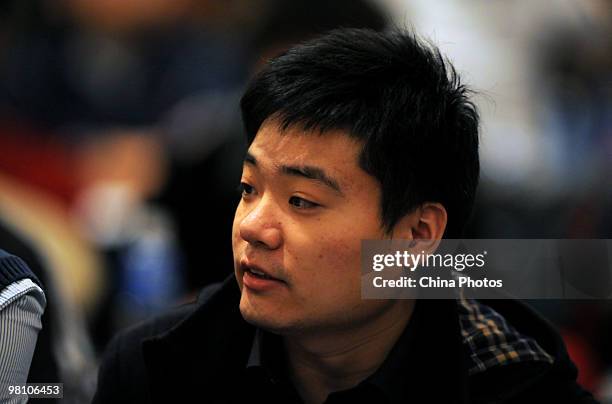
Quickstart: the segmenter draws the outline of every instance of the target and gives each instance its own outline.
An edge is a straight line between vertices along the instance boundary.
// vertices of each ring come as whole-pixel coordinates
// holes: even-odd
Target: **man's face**
[[[360,293],[360,244],[362,239],[380,239],[384,237],[379,218],[380,185],[376,179],[363,171],[357,164],[362,145],[341,131],[324,133],[321,137],[318,133],[306,133],[296,128],[290,128],[282,135],[275,121],[267,121],[261,128],[250,147],[244,165],[242,179],[243,194],[236,211],[233,227],[233,245],[235,274],[241,290],[240,310],[246,321],[281,334],[327,331],[347,329],[369,321],[386,310],[391,302],[362,300]]]

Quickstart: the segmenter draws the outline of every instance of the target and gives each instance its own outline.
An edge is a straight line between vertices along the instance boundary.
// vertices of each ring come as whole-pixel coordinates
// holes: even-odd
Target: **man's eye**
[[[297,208],[301,209],[305,209],[314,208],[321,205],[317,204],[299,197],[294,196],[289,199],[289,203]]]
[[[250,185],[246,183],[242,182],[241,182],[238,187],[238,190],[243,196],[250,195],[254,192],[254,188]]]

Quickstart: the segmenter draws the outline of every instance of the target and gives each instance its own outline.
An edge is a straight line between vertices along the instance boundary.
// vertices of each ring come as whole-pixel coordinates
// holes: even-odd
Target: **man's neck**
[[[286,336],[284,340],[290,374],[295,387],[306,404],[322,403],[331,392],[344,390],[353,387],[376,371],[380,366],[402,333],[410,319],[414,308],[414,300],[396,300],[388,310],[361,327],[308,336]]]

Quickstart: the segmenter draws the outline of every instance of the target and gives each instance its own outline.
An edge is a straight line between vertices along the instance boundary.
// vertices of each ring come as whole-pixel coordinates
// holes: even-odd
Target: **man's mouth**
[[[265,273],[253,268],[248,268],[248,267],[244,270],[247,272],[256,277],[263,279],[272,279],[277,280],[266,274]]]
[[[266,280],[270,280],[282,282],[284,281],[273,276],[266,270],[253,264],[246,261],[241,261],[241,266],[243,271],[256,278]]]

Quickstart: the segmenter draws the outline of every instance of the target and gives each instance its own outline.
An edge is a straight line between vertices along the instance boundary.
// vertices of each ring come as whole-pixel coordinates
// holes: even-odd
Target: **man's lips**
[[[284,280],[278,277],[273,275],[270,271],[259,266],[253,263],[246,260],[241,260],[240,267],[243,273],[247,273],[261,279],[269,280],[273,281],[284,282]]]

